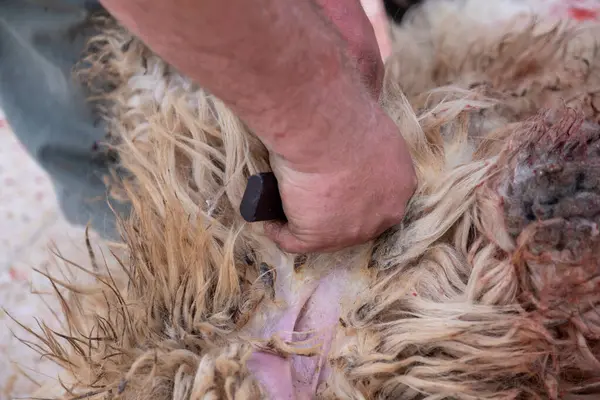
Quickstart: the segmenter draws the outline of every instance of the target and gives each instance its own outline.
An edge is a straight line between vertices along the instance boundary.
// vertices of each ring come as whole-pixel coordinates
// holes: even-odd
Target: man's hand
[[[316,251],[331,251],[365,242],[377,236],[402,219],[407,201],[416,186],[414,171],[404,143],[391,121],[377,108],[373,113],[372,126],[367,126],[360,137],[365,143],[354,143],[346,155],[345,166],[335,165],[324,171],[306,173],[277,155],[272,157],[271,165],[279,181],[280,191],[288,219],[288,224],[272,222],[265,224],[265,233],[282,248],[293,253]],[[382,87],[384,68],[380,50],[387,52],[389,44],[385,35],[387,26],[377,26],[374,32],[373,24],[382,25],[380,10],[375,7],[372,24],[367,17],[359,0],[316,0],[325,15],[337,29],[344,42],[348,55],[355,63],[363,82],[376,99],[379,95]],[[361,115],[367,115],[367,110],[356,110]],[[380,33],[381,38],[376,39],[375,31]]]
[[[376,237],[388,228],[400,222],[403,216],[407,202],[412,195],[416,184],[413,166],[405,144],[396,127],[386,116],[373,117],[373,124],[357,129],[366,129],[356,139],[365,141],[352,143],[346,148],[343,161],[339,160],[318,167],[311,163],[307,169],[292,164],[275,154],[270,160],[277,177],[284,207],[288,220],[287,224],[268,222],[265,226],[265,233],[283,249],[292,253],[302,253],[316,251],[335,251],[349,246],[361,244]]]
[[[320,0],[320,5],[308,1],[286,0],[256,0],[250,3],[245,0],[175,0],[161,2],[153,0],[101,0],[108,10],[164,59],[224,101],[258,136],[271,152],[273,170],[278,179],[284,207],[289,223],[285,225],[267,225],[267,234],[284,249],[293,252],[330,251],[368,241],[401,220],[405,205],[414,192],[415,175],[410,157],[400,133],[377,103],[383,70],[373,31],[357,0]]]

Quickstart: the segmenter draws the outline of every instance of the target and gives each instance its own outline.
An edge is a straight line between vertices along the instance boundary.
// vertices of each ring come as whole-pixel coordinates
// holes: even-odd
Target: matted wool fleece
[[[298,396],[332,399],[587,399],[600,397],[600,252],[600,147],[598,25],[517,17],[491,27],[461,15],[470,2],[432,2],[417,10],[394,33],[394,51],[389,60],[381,102],[409,144],[420,182],[403,222],[372,243],[330,255],[291,255],[282,253],[261,234],[261,225],[246,224],[237,212],[248,175],[269,170],[267,150],[223,103],[185,78],[109,19],[98,22],[104,31],[91,44],[88,62],[79,75],[95,88],[110,125],[112,139],[129,178],[111,186],[113,194],[130,199],[133,216],[122,224],[127,254],[118,270],[88,268],[98,284],[77,288],[58,278],[54,279],[63,304],[64,331],[39,330],[39,350],[64,367],[61,385],[51,384],[40,393],[67,399],[234,399],[284,398],[291,385]],[[296,334],[316,307],[333,323],[308,333]]]

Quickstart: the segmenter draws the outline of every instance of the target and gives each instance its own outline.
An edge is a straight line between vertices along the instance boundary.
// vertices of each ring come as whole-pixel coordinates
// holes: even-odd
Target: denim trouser
[[[103,141],[106,133],[101,120],[94,113],[87,101],[84,89],[72,76],[72,69],[79,58],[92,29],[87,19],[91,11],[99,9],[97,1],[71,0],[0,0],[0,104],[12,129],[28,151],[46,171],[53,181],[63,213],[70,222],[78,225],[91,223],[92,228],[105,237],[115,238],[115,219],[111,206],[121,215],[126,215],[128,207],[115,201],[108,202],[107,190],[102,178],[108,173],[111,159],[97,150],[96,142]]]

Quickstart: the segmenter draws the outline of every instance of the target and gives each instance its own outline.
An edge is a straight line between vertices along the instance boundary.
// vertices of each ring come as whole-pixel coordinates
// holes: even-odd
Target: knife
[[[283,208],[282,200],[279,192],[277,179],[271,171],[250,176],[240,205],[240,212],[245,221],[252,223],[253,222],[269,221],[278,220],[286,223],[287,221]]]

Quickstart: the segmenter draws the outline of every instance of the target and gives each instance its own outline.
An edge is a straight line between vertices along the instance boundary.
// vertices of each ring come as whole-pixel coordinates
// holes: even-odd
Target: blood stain
[[[598,18],[598,13],[595,11],[583,8],[575,7],[570,7],[569,12],[570,16],[574,19],[579,21],[594,20]]]

